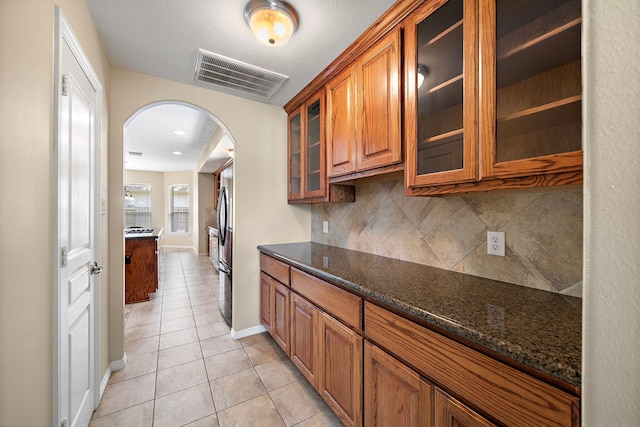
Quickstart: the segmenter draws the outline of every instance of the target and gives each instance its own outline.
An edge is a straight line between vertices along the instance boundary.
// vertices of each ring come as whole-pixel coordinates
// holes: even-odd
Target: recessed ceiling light
[[[184,136],[182,135],[186,135],[186,132],[182,130],[174,130],[173,133],[177,135]]]
[[[182,153],[183,152],[175,151],[172,153],[175,155],[181,155]]]

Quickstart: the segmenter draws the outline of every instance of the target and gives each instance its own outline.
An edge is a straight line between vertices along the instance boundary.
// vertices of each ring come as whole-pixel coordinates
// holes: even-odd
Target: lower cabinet
[[[262,272],[261,275],[261,322],[270,334],[287,355],[289,355],[290,329],[290,322],[289,318],[290,314],[290,291],[288,287]]]
[[[307,301],[296,293],[291,293],[291,335],[290,356],[292,361],[312,385],[317,389],[318,384],[319,359],[317,337],[318,319],[319,311],[314,305]]]
[[[433,401],[434,389],[433,385],[422,379],[420,375],[369,342],[365,342],[364,347],[364,426],[371,427],[397,426],[402,427],[433,427]]]
[[[435,394],[435,425],[439,427],[492,427],[496,425],[483,417],[471,409],[441,390],[436,389]]]
[[[580,426],[580,398],[575,396],[399,315],[324,281],[294,268],[288,270],[266,258],[261,264],[261,321],[275,340],[346,426],[353,427],[366,426],[483,427],[500,425]]]
[[[320,374],[318,390],[324,399],[346,426],[362,426],[362,337],[325,313],[319,313],[319,344]]]

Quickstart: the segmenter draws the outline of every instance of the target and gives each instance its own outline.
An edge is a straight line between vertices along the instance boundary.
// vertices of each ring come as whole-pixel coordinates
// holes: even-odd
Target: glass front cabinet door
[[[482,60],[480,142],[482,153],[481,178],[502,178],[537,175],[573,171],[582,172],[581,109],[581,0],[483,0],[481,4],[480,25],[480,45]]]
[[[324,198],[327,190],[327,183],[325,161],[324,138],[324,124],[323,120],[324,106],[322,90],[289,115],[288,123],[289,177],[289,189],[288,198],[289,202],[304,201]]]
[[[405,139],[407,146],[406,180],[407,188],[478,180],[477,103],[478,69],[477,0],[428,1],[407,18],[405,41],[406,89],[405,98]]]

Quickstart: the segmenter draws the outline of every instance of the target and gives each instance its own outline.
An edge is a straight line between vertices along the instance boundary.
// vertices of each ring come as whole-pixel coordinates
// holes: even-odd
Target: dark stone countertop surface
[[[581,299],[408,262],[312,242],[258,246],[260,251],[329,282],[349,290],[370,300],[393,308],[419,321],[432,325],[501,355],[579,387],[581,383],[581,325],[582,303]]]

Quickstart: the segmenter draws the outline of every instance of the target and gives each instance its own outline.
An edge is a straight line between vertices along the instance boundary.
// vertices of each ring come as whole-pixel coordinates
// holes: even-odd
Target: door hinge
[[[62,96],[68,96],[69,90],[69,79],[67,75],[65,74],[63,74],[62,79]]]
[[[60,261],[61,267],[66,267],[68,262],[68,251],[67,247],[63,247],[61,248]]]
[[[60,423],[60,427],[68,427],[68,420],[67,418],[63,418]]]

